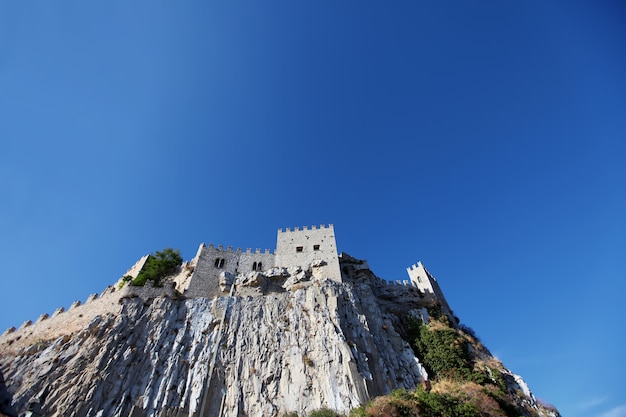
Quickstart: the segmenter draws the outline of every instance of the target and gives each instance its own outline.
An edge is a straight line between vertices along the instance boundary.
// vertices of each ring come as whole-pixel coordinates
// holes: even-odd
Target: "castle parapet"
[[[50,316],[46,313],[44,313],[40,315],[36,322],[37,323],[41,322],[41,321],[45,320]]]
[[[5,332],[1,335],[4,336],[5,336],[16,331],[16,328],[13,326],[5,330]]]
[[[219,251],[227,253],[240,254],[269,254],[274,253],[270,249],[266,249],[262,252],[261,248],[256,248],[253,253],[252,248],[246,248],[245,252],[240,246],[235,251],[232,246],[228,246],[225,250],[223,245],[219,244],[216,248],[212,242],[207,246],[203,246],[198,250],[199,254],[196,255],[196,258],[200,258],[198,257],[204,247],[210,251]]]
[[[299,226],[298,228],[297,226],[292,229],[288,228],[282,229],[284,228],[278,228],[278,233],[282,233],[299,232],[310,230],[327,229],[329,229],[334,228],[332,224],[328,224],[328,226],[321,224],[318,229],[317,225],[313,225],[309,228],[308,226],[303,226],[301,230]]]
[[[107,286],[107,288],[101,293],[99,298],[101,298],[111,293],[115,292],[115,287],[113,286]]]

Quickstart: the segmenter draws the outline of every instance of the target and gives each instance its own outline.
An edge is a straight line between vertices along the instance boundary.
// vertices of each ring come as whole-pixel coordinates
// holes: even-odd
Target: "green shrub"
[[[134,279],[133,278],[133,277],[129,275],[126,275],[122,277],[122,279],[118,285],[118,289],[119,289],[123,288],[125,284]]]
[[[326,408],[322,408],[322,409],[312,411],[309,415],[309,417],[342,417],[342,415],[337,413],[334,411],[330,409]]]
[[[135,279],[132,280],[132,285],[139,286],[145,285],[146,281],[149,280],[153,281],[154,286],[161,286],[161,281],[163,278],[176,272],[182,263],[182,258],[179,251],[171,248],[167,248],[160,252],[158,251],[149,256],[144,266]]]
[[[428,315],[436,320],[449,322],[447,315],[443,313],[442,307],[440,303],[438,301],[436,304],[429,307],[427,307]]]
[[[468,401],[463,401],[449,394],[444,394],[432,392],[427,392],[419,388],[416,392],[417,409],[418,408],[420,417],[479,417],[482,415],[478,405]]]
[[[366,408],[366,406],[361,406],[351,410],[349,414],[349,417],[367,417]]]
[[[416,336],[413,340],[412,346],[424,364],[429,374],[439,377],[447,377],[453,379],[471,379],[472,373],[472,364],[469,355],[468,344],[464,337],[456,330],[448,327],[438,328],[433,328],[418,321],[414,320],[409,326],[411,334]]]
[[[399,388],[394,390],[390,393],[390,397],[401,400],[411,400],[413,399],[413,395],[405,389],[403,388]]]

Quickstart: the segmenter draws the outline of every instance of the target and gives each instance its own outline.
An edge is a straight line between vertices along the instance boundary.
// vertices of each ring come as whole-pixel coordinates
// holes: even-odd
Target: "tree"
[[[154,286],[161,286],[161,281],[163,278],[176,272],[182,263],[182,258],[178,249],[167,248],[162,251],[157,251],[149,256],[144,266],[135,279],[132,280],[132,285],[139,286],[144,286],[147,280],[152,280]]]

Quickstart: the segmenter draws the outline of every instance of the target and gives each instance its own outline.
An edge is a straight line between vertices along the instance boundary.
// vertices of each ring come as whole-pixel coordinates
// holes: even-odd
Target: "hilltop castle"
[[[238,282],[237,277],[243,278],[248,275],[276,276],[281,274],[280,270],[307,271],[313,279],[328,279],[338,282],[355,281],[355,264],[359,265],[357,269],[370,269],[366,261],[359,261],[344,253],[338,253],[333,224],[316,226],[278,229],[276,248],[272,253],[268,248],[263,251],[228,247],[200,244],[195,257],[182,268],[189,273],[178,274],[173,280],[176,291],[187,298],[206,297],[210,298],[227,292],[232,283]],[[407,268],[409,281],[390,281],[389,285],[399,285],[415,287],[427,298],[438,302],[450,316],[452,312],[435,278],[419,262]],[[144,256],[125,274],[134,277],[140,272],[148,257]]]
[[[268,292],[290,290],[306,287],[316,281],[328,279],[340,283],[365,281],[388,292],[390,298],[401,297],[405,293],[422,300],[424,305],[437,303],[452,320],[454,316],[435,278],[419,262],[406,269],[410,280],[397,280],[387,281],[374,276],[366,260],[358,260],[345,253],[338,253],[333,224],[316,226],[278,229],[276,249],[272,253],[268,248],[263,251],[247,249],[200,244],[195,257],[182,265],[180,272],[164,280],[163,287],[154,287],[150,280],[143,286],[124,285],[127,279],[121,278],[115,285],[107,287],[101,294],[91,294],[84,303],[76,300],[67,310],[80,310],[80,317],[87,317],[113,310],[120,300],[137,297],[148,300],[163,296],[176,298],[181,296],[188,299],[204,297],[209,298],[225,295],[233,288],[237,288],[237,295],[244,296],[264,295]],[[34,322],[28,319],[18,329],[30,327],[57,327],[56,321],[66,310],[62,306],[51,315],[44,313]],[[150,255],[144,255],[123,276],[135,278],[142,271]],[[17,331],[15,326],[5,330],[4,335]],[[371,282],[371,277],[375,277],[375,282]]]
[[[101,294],[91,294],[83,305],[78,300],[66,311],[61,307],[50,316],[43,313],[35,323],[28,320],[18,329],[11,327],[0,338],[0,415],[62,415],[70,417],[153,417],[260,416],[310,415],[312,410],[329,408],[343,414],[397,388],[412,389],[421,384],[427,387],[432,376],[421,353],[416,354],[407,339],[411,318],[427,323],[444,313],[460,331],[457,341],[477,342],[461,330],[435,278],[419,262],[407,268],[408,280],[393,281],[381,280],[371,271],[367,262],[338,252],[333,225],[279,230],[275,252],[245,249],[201,244],[195,257],[156,284],[148,279],[145,286],[131,285],[127,276],[137,278],[151,257],[143,256],[114,286],[110,286]],[[490,380],[513,396],[517,409],[533,410],[532,415],[559,416],[554,413],[536,414],[537,405],[524,381],[499,364],[481,344],[471,345],[482,365],[474,369],[486,369]]]
[[[250,273],[269,271],[275,268],[300,268],[304,270],[311,270],[313,276],[317,278],[325,278],[340,282],[342,281],[333,224],[326,227],[322,224],[319,228],[315,226],[282,230],[278,229],[276,250],[272,253],[267,249],[263,252],[257,248],[254,252],[250,249],[244,251],[240,248],[233,250],[232,246],[225,249],[221,245],[216,248],[212,244],[208,246],[201,244],[194,259],[190,263],[193,272],[189,279],[176,279],[176,289],[187,297],[212,297],[219,294],[218,284],[221,276],[229,276],[246,275]]]

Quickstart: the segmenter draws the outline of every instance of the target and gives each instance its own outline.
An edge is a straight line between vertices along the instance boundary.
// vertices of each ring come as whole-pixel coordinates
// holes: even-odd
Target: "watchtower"
[[[434,276],[433,276],[426,270],[421,262],[419,262],[406,269],[412,283],[423,293],[432,295],[437,301],[439,301],[446,313],[452,318],[453,316],[452,312],[438,283]]]
[[[297,227],[293,229],[278,230],[275,257],[275,263],[277,267],[291,267],[300,266],[303,270],[311,266],[313,275],[318,278],[328,278],[341,283],[341,275],[333,224],[327,226],[321,225],[318,229],[315,225],[310,228],[305,226],[301,229]]]

